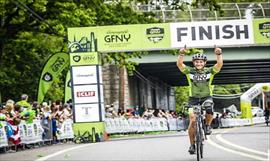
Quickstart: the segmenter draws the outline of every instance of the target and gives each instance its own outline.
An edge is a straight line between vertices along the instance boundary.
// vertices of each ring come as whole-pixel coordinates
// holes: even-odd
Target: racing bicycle
[[[204,117],[203,113],[204,105],[205,101],[202,105],[192,105],[193,111],[196,116],[195,133],[195,150],[197,158],[197,161],[200,161],[201,158],[203,158],[203,145],[204,147],[203,141],[207,139],[206,134],[206,127],[204,121]]]

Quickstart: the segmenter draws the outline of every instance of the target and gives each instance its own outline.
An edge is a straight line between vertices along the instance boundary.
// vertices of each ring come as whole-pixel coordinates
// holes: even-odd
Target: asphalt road
[[[186,133],[180,132],[153,136],[135,137],[120,139],[116,139],[100,143],[84,144],[77,145],[72,143],[59,145],[50,146],[28,150],[15,153],[0,154],[0,161],[14,161],[25,160],[29,161],[62,160],[72,161],[85,160],[102,161],[106,160],[111,161],[126,160],[130,161],[131,160],[135,161],[139,160],[148,161],[148,160],[155,161],[196,161],[196,155],[191,155],[187,152],[189,145],[188,137]],[[256,160],[269,161],[270,126],[266,127],[264,123],[262,125],[225,129],[216,129],[209,139],[205,143],[205,148],[203,161],[252,161]]]

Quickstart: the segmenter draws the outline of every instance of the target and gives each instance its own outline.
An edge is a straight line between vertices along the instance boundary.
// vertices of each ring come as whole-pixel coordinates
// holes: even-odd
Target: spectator
[[[173,118],[173,117],[168,110],[165,112],[165,114],[167,119],[172,118]]]
[[[52,128],[53,140],[53,144],[57,144],[59,142],[57,137],[58,133],[57,135],[58,131],[58,127],[59,121],[58,123],[59,114],[58,116],[59,112],[59,105],[53,105],[51,106],[52,112],[51,116],[52,120]]]
[[[52,129],[51,125],[52,127],[51,120],[51,111],[48,105],[44,103],[43,105],[42,103],[43,112],[41,114],[41,125],[44,130],[43,134],[42,135],[43,139],[45,140],[52,139],[52,131],[51,127]]]
[[[154,110],[152,110],[149,108],[143,113],[142,117],[146,119],[151,119],[154,115],[153,114]]]
[[[139,118],[140,116],[139,108],[140,107],[136,106],[134,111],[132,113],[135,118]]]
[[[133,115],[131,109],[127,109],[123,116],[127,119],[132,118],[133,118]]]
[[[171,111],[170,114],[171,114],[173,118],[178,118],[178,116],[176,112],[175,111]]]
[[[27,102],[28,100],[28,95],[26,94],[22,94],[21,97],[21,101],[17,102],[16,104],[20,105],[22,109],[21,111],[28,110],[26,109],[31,109],[31,105]]]
[[[38,103],[39,102],[34,101],[32,105],[32,109],[35,113],[35,117],[38,118],[39,118],[40,113],[41,109],[40,111],[40,107]]]
[[[6,115],[7,127],[7,131],[8,143],[11,144],[17,145],[20,144],[21,140],[20,137],[19,128],[20,118],[19,118],[20,116],[15,114],[14,107],[14,101],[12,100],[8,100],[5,107],[6,109]]]
[[[111,108],[108,104],[105,110],[106,114],[105,112],[105,117],[109,118],[113,118],[117,117],[117,115],[112,106]]]
[[[214,119],[213,119],[212,123],[212,127],[215,128],[219,128],[220,126],[220,120],[219,115],[218,113]]]
[[[160,109],[158,111],[157,117],[162,118],[166,118],[166,115],[164,111]]]

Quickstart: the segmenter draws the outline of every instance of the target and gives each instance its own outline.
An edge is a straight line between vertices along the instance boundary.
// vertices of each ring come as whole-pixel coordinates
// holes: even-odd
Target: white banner
[[[206,21],[202,22],[172,23],[170,24],[171,38],[171,47],[178,48],[185,45],[189,46],[198,47],[207,47],[216,45],[220,46],[241,45],[254,44],[253,32],[253,25],[252,20],[228,20],[226,21]]]
[[[73,84],[73,85],[84,84],[90,84],[97,83],[97,66],[75,66],[72,68]]]
[[[75,108],[76,112],[75,113],[75,118],[76,122],[87,122],[100,121],[99,118],[99,104],[77,104]],[[101,106],[103,106],[104,105],[102,103]],[[101,107],[103,108],[105,107]]]
[[[7,126],[5,121],[0,121],[1,126],[0,129],[0,147],[4,147],[8,146],[8,141],[5,128]]]
[[[83,85],[79,86],[74,86],[74,102],[75,104],[82,103],[95,103],[99,102],[98,97],[98,86],[96,85]],[[101,102],[103,102],[103,93],[99,93],[101,94]],[[99,87],[101,87],[101,91],[103,91],[102,86]]]

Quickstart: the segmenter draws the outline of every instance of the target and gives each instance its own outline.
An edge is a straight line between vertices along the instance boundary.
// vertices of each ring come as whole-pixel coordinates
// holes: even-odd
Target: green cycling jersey
[[[212,94],[213,86],[211,85],[214,78],[214,75],[218,73],[219,72],[214,66],[212,67],[205,67],[201,70],[198,70],[194,67],[185,66],[185,67],[181,72],[186,75],[189,85],[189,96],[191,97],[202,98],[213,95]]]

